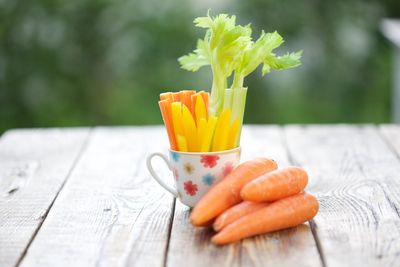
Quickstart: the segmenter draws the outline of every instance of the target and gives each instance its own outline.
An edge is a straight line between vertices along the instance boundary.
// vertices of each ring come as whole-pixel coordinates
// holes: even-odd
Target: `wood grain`
[[[88,129],[67,129],[61,130],[53,129],[51,130],[13,130],[5,133],[0,140],[0,266],[4,267],[16,265],[24,253],[26,248],[45,218],[47,213],[80,153],[83,148],[88,135]]]
[[[243,240],[242,243],[242,253],[241,258],[242,266],[320,266],[322,265],[315,242],[308,223],[297,227],[283,231],[279,231],[269,234]],[[244,161],[258,156],[262,156],[272,158],[276,160],[280,168],[286,167],[292,165],[288,156],[284,140],[284,134],[281,128],[276,126],[264,127],[266,126],[253,126],[247,128],[243,133],[243,140],[242,144],[244,149],[248,150],[244,155]]]
[[[343,125],[336,126],[288,126],[285,131],[289,150],[294,161],[306,168],[310,175],[310,185],[308,190],[317,195],[321,205],[319,214],[315,217],[315,231],[320,243],[322,253],[327,266],[399,266],[400,258],[400,221],[399,217],[400,199],[400,182],[399,178],[400,168],[399,160],[389,148],[373,126],[362,126],[358,127]]]
[[[166,151],[167,140],[163,127],[96,128],[92,132],[88,143],[84,146],[89,130],[25,130],[6,133],[0,140],[0,266],[15,266],[32,238],[36,235],[20,264],[24,266],[165,266],[318,266],[388,266],[400,266],[400,126],[387,125],[377,128],[373,126],[350,126],[346,125],[316,126],[249,126],[244,129],[242,139],[242,159],[247,160],[257,156],[273,157],[281,167],[293,164],[302,166],[311,174],[307,191],[317,195],[321,205],[320,211],[312,225],[318,247],[307,224],[291,229],[249,239],[222,248],[210,244],[211,230],[194,228],[188,223],[189,209],[174,199],[149,177],[144,162],[146,154],[155,151]],[[156,164],[158,172],[167,177],[171,175],[162,164]],[[317,250],[322,252],[322,262]]]
[[[173,198],[151,180],[145,168],[145,155],[149,152],[157,149],[167,144],[161,134],[161,128],[98,128],[94,130],[86,151],[72,173],[70,178],[53,207],[22,262],[21,266],[163,266],[165,251],[167,245]]]
[[[400,125],[396,125],[392,124],[393,125],[381,125],[379,128],[381,134],[386,141],[389,147],[391,147],[400,158]]]
[[[318,253],[312,234],[308,225],[304,225],[285,231],[280,231],[270,234],[247,239],[241,242],[222,247],[216,247],[210,243],[210,238],[214,234],[212,230],[205,228],[195,228],[191,226],[188,220],[190,210],[177,200],[175,207],[175,213],[167,258],[167,266],[320,266],[321,262]],[[242,136],[242,160],[247,160],[259,156],[269,157],[275,159],[280,166],[288,166],[289,162],[283,141],[282,133],[279,127],[248,126],[244,128]],[[299,261],[299,257],[302,257],[303,261]]]

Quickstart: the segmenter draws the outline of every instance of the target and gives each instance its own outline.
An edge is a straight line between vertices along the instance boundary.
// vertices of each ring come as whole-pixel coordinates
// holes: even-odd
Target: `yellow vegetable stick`
[[[180,134],[176,135],[177,143],[179,150],[180,151],[185,152],[189,151],[188,150],[186,139],[183,135],[178,135]]]
[[[237,146],[237,142],[239,131],[239,120],[237,119],[236,118],[230,128],[228,139],[228,145],[226,149],[232,149],[236,147]]]
[[[202,96],[199,94],[198,93],[196,97],[195,108],[195,114],[197,125],[198,126],[200,122],[200,119],[205,118],[206,120],[207,116],[206,107]]]
[[[214,138],[212,144],[212,151],[220,151],[225,149],[227,145],[228,141],[228,137],[230,128],[230,122],[231,110],[229,109],[225,109],[219,116],[215,131]]]
[[[201,152],[209,152],[210,150],[211,144],[214,134],[215,127],[217,122],[217,117],[213,116],[212,116],[208,118],[208,120],[204,136],[202,138],[200,149]]]
[[[184,134],[185,135],[189,153],[190,152],[194,152],[198,151],[197,131],[196,124],[191,113],[189,109],[186,105],[182,105],[182,118]]]
[[[198,123],[197,128],[197,133],[198,149],[202,148],[201,147],[202,141],[204,138],[207,127],[207,120],[205,118],[201,118]]]
[[[182,122],[182,104],[179,102],[173,102],[171,105],[172,122],[176,140],[178,139],[178,135],[184,136],[184,132]],[[181,151],[179,144],[178,145],[178,150]]]

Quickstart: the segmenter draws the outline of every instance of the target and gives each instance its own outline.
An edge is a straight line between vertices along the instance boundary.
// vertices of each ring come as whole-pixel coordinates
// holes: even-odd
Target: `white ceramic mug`
[[[152,153],[147,158],[147,167],[153,178],[164,188],[176,197],[180,199],[182,203],[192,208],[211,187],[217,183],[233,170],[239,163],[240,159],[240,147],[230,150],[211,152],[182,152],[169,150],[169,159],[164,155],[160,153]],[[175,182],[175,188],[168,185],[157,175],[152,166],[152,159],[157,156],[163,159],[173,174]]]

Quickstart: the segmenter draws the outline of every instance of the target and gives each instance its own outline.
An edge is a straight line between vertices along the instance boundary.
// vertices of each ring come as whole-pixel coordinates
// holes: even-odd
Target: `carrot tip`
[[[214,231],[219,232],[221,229],[221,225],[217,223],[214,223],[213,226]]]
[[[202,223],[195,219],[191,216],[190,216],[189,220],[192,225],[198,227],[202,226]]]
[[[235,243],[233,242],[226,242],[220,239],[222,238],[218,235],[220,234],[218,234],[214,235],[211,239],[211,242],[215,245],[220,246],[225,245],[231,243]]]
[[[211,242],[216,245],[220,245],[218,239],[217,235],[216,235],[211,238]]]

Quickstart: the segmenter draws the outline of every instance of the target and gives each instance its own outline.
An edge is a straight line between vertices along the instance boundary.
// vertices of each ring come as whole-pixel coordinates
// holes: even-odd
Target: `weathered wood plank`
[[[337,126],[286,126],[286,135],[290,154],[294,161],[306,168],[310,175],[311,179],[309,191],[317,195],[321,205],[319,214],[315,217],[316,231],[327,266],[398,266],[400,261],[400,221],[399,217],[400,199],[400,183],[399,179],[400,167],[399,161],[387,146],[374,126],[365,126],[359,127],[341,125]]]
[[[208,228],[196,229],[192,226],[190,224],[188,220],[190,213],[189,208],[184,205],[177,199],[175,207],[175,213],[172,226],[169,247],[167,257],[167,266],[175,267],[184,266],[196,267],[197,266],[233,266],[231,267],[240,266],[240,243],[220,248],[215,247],[211,244],[210,239],[213,234],[212,230]]]
[[[210,239],[213,233],[210,229],[197,229],[191,226],[188,221],[189,209],[177,201],[175,208],[175,214],[171,232],[171,236],[167,258],[167,266],[279,266],[320,266],[321,262],[318,253],[312,234],[308,225],[304,225],[286,231],[282,231],[245,240],[228,246],[220,247],[216,247],[210,243]],[[242,160],[247,160],[258,156],[262,156],[274,158],[281,166],[288,166],[289,162],[282,137],[282,133],[279,127],[273,127],[249,126],[244,128],[242,140]],[[300,256],[303,261],[298,261]]]
[[[173,198],[151,180],[145,168],[145,156],[148,152],[165,147],[166,141],[162,136],[160,127],[140,128],[99,128],[94,130],[86,151],[74,169],[68,182],[59,196],[37,236],[33,242],[21,264],[23,266],[163,266],[165,251],[167,245],[169,229],[172,214]]]
[[[0,267],[15,266],[39,228],[58,193],[67,178],[70,171],[83,148],[89,132],[89,129],[65,129],[61,130],[54,129],[50,130],[13,130],[5,133],[0,140]]]
[[[387,142],[390,147],[400,156],[400,125],[392,124],[390,125],[381,125],[379,128],[380,131],[384,138]]]

